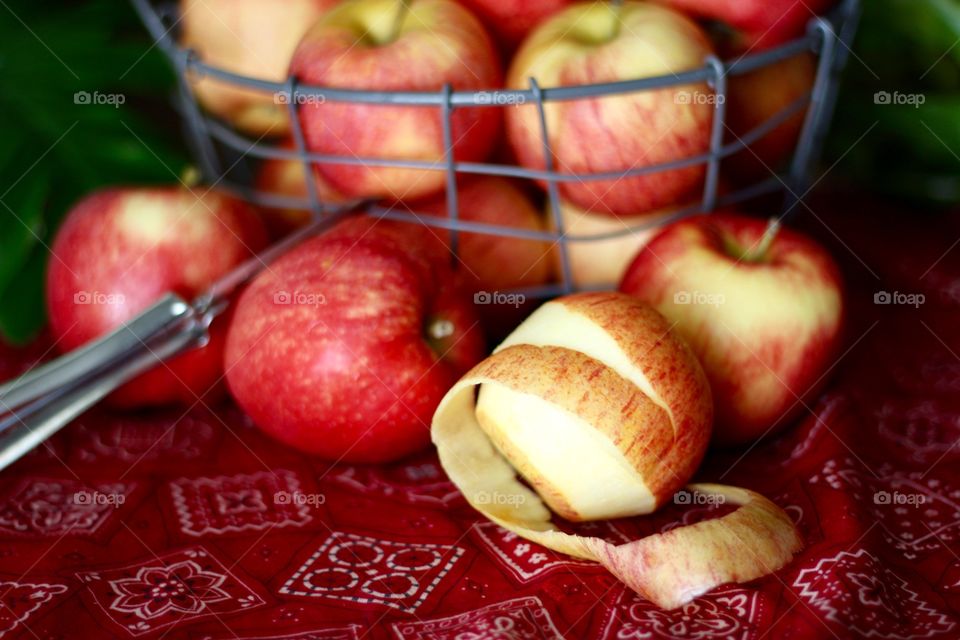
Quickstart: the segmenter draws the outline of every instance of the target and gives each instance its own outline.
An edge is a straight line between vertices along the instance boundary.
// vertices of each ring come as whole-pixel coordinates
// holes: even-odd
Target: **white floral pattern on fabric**
[[[464,553],[463,549],[456,546],[421,543],[395,542],[335,531],[283,584],[279,591],[280,595],[294,595],[344,601],[362,605],[375,604],[397,609],[406,613],[414,613],[441,583]]]
[[[819,560],[815,566],[802,569],[793,584],[800,589],[799,596],[829,621],[835,623],[847,633],[859,637],[892,640],[933,637],[953,630],[956,624],[945,614],[937,610],[928,602],[904,579],[863,548],[853,552],[841,551],[832,557]]]

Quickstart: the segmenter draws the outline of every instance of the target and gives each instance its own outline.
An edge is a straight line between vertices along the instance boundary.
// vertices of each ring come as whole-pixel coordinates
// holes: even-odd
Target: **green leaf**
[[[43,230],[43,215],[47,189],[48,178],[42,173],[32,173],[24,177],[0,202],[0,291],[4,291],[40,240]],[[2,187],[0,193],[7,189]]]
[[[42,247],[38,247],[31,254],[27,261],[23,264],[18,276],[0,296],[0,329],[8,341],[14,344],[24,344],[33,339],[45,323],[46,315],[43,284],[47,257],[46,251]]]
[[[0,292],[3,308],[0,312],[0,331],[10,339],[32,335],[42,322],[43,266],[55,229],[77,199],[104,185],[172,183],[187,160],[180,138],[179,121],[167,102],[175,78],[166,59],[152,41],[128,3],[114,0],[89,0],[81,4],[64,0],[5,0],[0,6]],[[84,103],[76,99],[77,92],[109,96],[108,104]]]

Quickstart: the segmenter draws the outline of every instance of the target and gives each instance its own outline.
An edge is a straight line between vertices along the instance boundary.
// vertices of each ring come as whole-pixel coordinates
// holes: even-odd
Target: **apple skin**
[[[60,351],[70,351],[122,325],[171,290],[189,301],[265,245],[267,236],[259,217],[244,203],[220,192],[171,188],[113,188],[96,192],[77,203],[68,214],[53,242],[46,283],[46,294],[51,330]],[[113,393],[107,400],[116,407],[136,407],[194,403],[216,387],[222,378],[222,356],[227,317],[216,318],[210,329],[210,342],[204,347],[190,350],[139,376]]]
[[[458,1],[472,11],[496,37],[506,51],[513,52],[532,29],[549,16],[570,5],[573,0],[460,0]]]
[[[288,0],[281,2],[266,0],[181,0],[180,10],[182,34],[181,45],[194,50],[205,63],[248,77],[279,82],[285,80],[290,59],[299,40],[308,27],[327,10],[336,4],[337,0]],[[233,124],[237,129],[252,135],[282,135],[290,131],[288,105],[277,102],[273,94],[239,87],[234,84],[207,77],[194,80],[191,84],[198,100],[207,110]]]
[[[475,16],[451,0],[346,0],[312,26],[297,47],[290,70],[302,83],[341,88],[392,91],[438,91],[448,84],[461,92],[500,86],[502,73],[491,39]],[[320,170],[333,187],[349,198],[416,199],[440,191],[445,183],[442,120],[440,107],[396,106],[327,101],[302,105],[300,112],[308,145],[314,152],[349,157],[436,161],[438,170],[378,167],[372,165],[320,164]],[[451,117],[454,158],[459,161],[482,161],[489,154],[501,131],[501,109],[496,107],[456,108]]]
[[[583,210],[569,202],[561,201],[560,211],[565,233],[568,237],[567,246],[572,282],[577,288],[616,287],[636,255],[662,227],[661,221],[675,214],[672,210],[630,217],[618,218]],[[576,240],[575,237],[599,235],[622,232],[640,225],[653,225],[646,229],[605,240]],[[561,251],[559,245],[554,252],[555,273],[562,274]],[[556,228],[551,212],[547,210],[551,228]]]
[[[517,53],[508,72],[507,86],[527,90],[531,76],[544,88],[621,81],[677,73],[701,67],[712,49],[706,34],[693,21],[667,8],[628,0],[623,4],[618,22],[607,3],[580,3],[556,14],[536,28]],[[643,167],[700,155],[708,150],[713,107],[707,100],[692,100],[692,96],[709,96],[706,85],[691,85],[605,97],[546,103],[545,108],[548,131],[558,173],[593,173]],[[702,165],[615,180],[559,182],[562,197],[582,208],[617,216],[634,215],[660,210],[685,201],[701,187],[705,171]],[[533,103],[506,109],[508,139],[522,165],[534,169],[545,168],[539,113]]]
[[[255,179],[255,188],[262,192],[309,201],[308,191],[307,174],[302,162],[295,160],[268,158],[261,163]],[[280,209],[264,208],[264,220],[272,237],[280,237],[309,223],[313,215],[306,209]],[[321,202],[333,204],[342,202],[346,199],[325,180],[314,165],[313,172],[318,196]],[[289,150],[295,149],[293,142],[288,140],[281,144],[281,148]]]
[[[484,291],[489,292],[542,285],[548,282],[552,275],[550,260],[550,242],[513,238],[491,234],[460,232],[459,237],[459,263],[456,268],[462,273],[465,284],[474,292]],[[504,178],[488,176],[462,178],[458,183],[458,209],[460,220],[515,228],[528,231],[545,231],[544,220],[526,194],[513,182]],[[444,218],[449,218],[445,192],[428,199],[397,205],[397,209]],[[451,232],[434,227],[433,234],[448,250],[451,245]]]
[[[714,497],[711,502],[737,507],[733,512],[621,544],[560,531],[553,514],[577,522],[649,513],[664,505],[695,472],[709,441],[713,409],[709,383],[695,355],[674,329],[676,325],[637,298],[612,291],[565,296],[543,304],[493,352],[449,389],[433,417],[432,434],[443,469],[471,506],[496,524],[525,539],[577,558],[599,562],[638,594],[665,609],[677,608],[723,583],[748,582],[783,568],[804,543],[789,515],[766,498],[751,491],[722,485],[690,484],[689,491]]]
[[[665,4],[694,16],[725,23],[739,32],[740,46],[755,50],[764,50],[778,45],[802,35],[809,21],[835,4],[837,0],[657,0]]]
[[[536,306],[533,299],[502,298],[503,303],[496,303],[492,296],[514,290],[545,285],[553,279],[553,242],[522,239],[486,233],[461,232],[459,236],[458,256],[453,265],[464,287],[472,293],[487,337],[492,340],[503,338]],[[516,182],[504,178],[491,176],[469,176],[458,180],[458,207],[461,220],[541,232],[546,230],[545,221],[527,195]],[[429,198],[409,203],[396,203],[396,209],[446,218],[448,213],[445,192]],[[432,234],[448,252],[451,247],[451,234],[444,229],[431,228]]]
[[[728,136],[732,142],[743,137],[787,108],[812,90],[816,74],[816,64],[812,55],[807,53],[789,58],[770,66],[762,67],[744,75],[729,76],[726,126],[730,129]],[[742,184],[753,183],[783,168],[794,152],[804,123],[806,112],[805,107],[751,145],[723,161],[723,170],[733,181]]]
[[[228,386],[238,403],[264,432],[291,446],[327,460],[372,463],[397,459],[428,446],[430,417],[443,395],[461,374],[484,356],[484,341],[468,296],[456,288],[445,254],[421,227],[360,217],[348,219],[322,235],[304,242],[263,271],[240,296],[227,339],[225,358]],[[437,321],[452,323],[452,334],[434,339],[426,334]],[[290,303],[296,293],[308,304],[282,303],[281,292],[287,292]]]
[[[841,343],[845,312],[842,278],[833,258],[813,240],[793,231],[781,229],[762,258],[737,260],[738,250],[759,244],[768,223],[728,212],[689,218],[668,226],[642,250],[630,266],[619,289],[649,303],[671,320],[699,357],[711,385],[716,407],[715,442],[725,445],[747,443],[784,427],[819,389]]]

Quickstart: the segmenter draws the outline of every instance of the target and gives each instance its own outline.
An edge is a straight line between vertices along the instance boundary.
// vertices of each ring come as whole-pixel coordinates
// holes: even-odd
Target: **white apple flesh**
[[[535,395],[514,390],[498,384],[488,383],[480,388],[476,411],[478,422],[497,447],[519,472],[531,482],[551,509],[569,520],[576,521],[623,517],[651,512],[655,505],[655,498],[637,469],[632,466],[613,442],[581,418]]]

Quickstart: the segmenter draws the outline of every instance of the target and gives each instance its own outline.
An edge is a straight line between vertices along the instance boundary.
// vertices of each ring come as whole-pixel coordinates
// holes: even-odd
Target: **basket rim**
[[[705,58],[701,67],[682,72],[604,83],[539,87],[531,77],[531,89],[490,87],[467,90],[455,90],[448,86],[428,91],[351,89],[301,83],[293,75],[282,81],[267,80],[241,74],[204,62],[195,50],[181,46],[173,37],[174,26],[167,26],[157,6],[149,0],[132,0],[157,44],[180,70],[198,77],[208,77],[232,84],[240,88],[276,94],[292,101],[321,98],[326,101],[362,104],[384,104],[401,106],[506,107],[527,102],[552,102],[592,98],[701,83],[712,84],[719,76],[738,76],[798,55],[806,51],[816,51],[825,31],[837,33],[855,12],[858,0],[843,0],[827,14],[810,18],[804,35],[771,48],[743,54],[724,61],[712,54]]]

